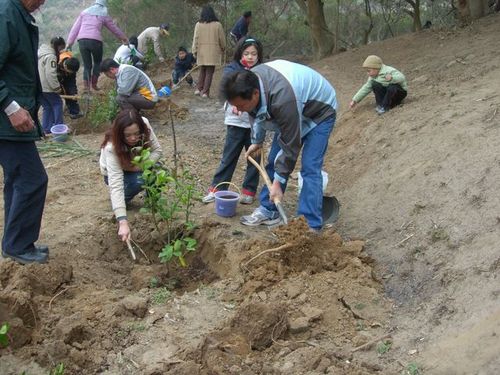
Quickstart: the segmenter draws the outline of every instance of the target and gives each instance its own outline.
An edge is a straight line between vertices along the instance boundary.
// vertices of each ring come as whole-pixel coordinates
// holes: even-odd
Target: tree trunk
[[[320,59],[331,54],[335,47],[335,38],[333,33],[327,27],[323,9],[323,0],[296,0],[300,7],[302,9],[306,11],[308,25],[310,29],[312,40],[315,59]]]
[[[365,45],[368,44],[370,34],[373,29],[374,26],[371,8],[370,0],[364,0],[365,6],[365,13],[369,20],[369,24],[367,29],[364,30],[363,44]]]
[[[412,7],[412,11],[406,10],[406,11],[413,19],[413,31],[418,31],[422,30],[421,16],[420,7],[420,0],[404,0]]]
[[[458,15],[459,19],[463,24],[468,23],[473,19],[476,19],[485,16],[489,11],[488,0],[457,0]],[[497,4],[498,7],[498,1]]]

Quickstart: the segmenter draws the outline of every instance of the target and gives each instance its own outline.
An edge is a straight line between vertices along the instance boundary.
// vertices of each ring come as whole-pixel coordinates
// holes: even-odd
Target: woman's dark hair
[[[215,22],[219,21],[216,15],[214,9],[209,5],[207,5],[202,8],[200,19],[199,22],[206,23]]]
[[[120,66],[120,64],[113,59],[111,58],[107,58],[102,61],[100,65],[100,69],[101,73],[109,72],[111,68],[119,68]]]
[[[65,59],[63,62],[65,67],[72,72],[75,73],[79,70],[80,66],[80,63],[78,59],[74,57],[72,57]]]
[[[247,70],[242,71],[238,71],[231,73],[223,83],[222,89],[222,93],[225,99],[229,101],[237,97],[241,97],[242,99],[249,100],[251,99],[253,94],[256,89],[259,90],[259,81],[257,75],[251,71]]]
[[[109,141],[113,144],[114,150],[122,168],[130,168],[132,159],[135,156],[133,148],[137,146],[144,147],[150,144],[150,130],[138,112],[134,109],[127,109],[119,112],[114,121],[112,128],[107,131],[100,148],[104,148]],[[137,124],[141,135],[141,138],[137,145],[131,147],[126,143],[126,139],[124,133],[125,129],[133,124]]]
[[[66,47],[66,43],[63,37],[53,37],[50,41],[50,43],[56,54],[56,56],[59,55],[59,51],[65,48]]]
[[[243,13],[243,17],[246,18],[247,18],[252,16],[252,12],[250,11],[246,11]]]
[[[261,42],[255,38],[247,36],[240,39],[237,44],[235,48],[235,52],[233,58],[234,60],[239,62],[241,60],[244,50],[250,46],[254,45],[257,50],[258,55],[258,59],[256,65],[263,63],[263,47]]]

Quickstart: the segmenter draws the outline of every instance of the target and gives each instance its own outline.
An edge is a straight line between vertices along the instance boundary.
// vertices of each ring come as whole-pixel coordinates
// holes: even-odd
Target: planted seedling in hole
[[[0,327],[0,346],[5,347],[9,346],[8,345],[8,338],[7,334],[9,329],[9,327],[8,323],[3,323]]]
[[[92,97],[91,108],[89,114],[89,120],[91,125],[95,128],[104,123],[114,120],[119,110],[119,108],[116,100],[117,92],[116,88],[115,88],[108,91],[104,97],[100,95]]]
[[[392,341],[386,340],[382,342],[377,346],[377,350],[376,348],[378,354],[382,355],[386,353],[390,350],[392,345]]]
[[[150,285],[149,285],[151,289],[154,289],[158,287],[160,283],[159,279],[155,276],[154,276],[150,278]]]
[[[161,287],[163,288],[160,288],[153,294],[152,299],[153,304],[157,305],[161,305],[165,304],[170,297],[172,293],[165,287]]]
[[[413,362],[411,363],[409,363],[407,367],[403,370],[402,375],[422,375],[423,373],[419,365]]]
[[[188,266],[185,259],[186,254],[196,250],[197,240],[187,235],[196,227],[191,220],[191,213],[195,200],[199,194],[195,190],[194,177],[184,170],[181,174],[174,173],[150,159],[150,153],[149,149],[144,149],[133,159],[133,164],[141,168],[143,172],[142,177],[144,182],[145,196],[144,207],[141,212],[150,214],[155,228],[164,244],[159,255],[160,261],[164,263],[176,258],[182,267]]]
[[[49,375],[64,375],[65,368],[63,363],[59,363],[53,370],[51,370]]]

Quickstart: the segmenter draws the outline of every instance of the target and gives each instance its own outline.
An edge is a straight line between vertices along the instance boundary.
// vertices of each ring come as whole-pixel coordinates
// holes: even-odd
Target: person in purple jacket
[[[128,39],[124,32],[117,26],[108,14],[107,4],[107,0],[96,0],[95,4],[82,11],[73,25],[66,42],[69,50],[77,39],[83,62],[84,68],[83,76],[85,89],[89,90],[91,85],[94,90],[99,90],[97,84],[100,72],[100,64],[102,60],[103,52],[103,45],[101,32],[104,25],[119,39],[125,44],[128,44]]]

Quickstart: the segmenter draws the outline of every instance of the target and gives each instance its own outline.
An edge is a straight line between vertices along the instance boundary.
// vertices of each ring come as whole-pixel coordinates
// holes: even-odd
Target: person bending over
[[[158,95],[150,78],[141,70],[133,66],[125,64],[120,64],[111,58],[107,58],[101,64],[101,72],[105,74],[108,78],[116,80],[117,94],[117,102],[121,109],[135,109],[137,110],[154,108],[158,100]]]
[[[223,92],[227,100],[241,112],[248,112],[253,120],[252,129],[252,144],[246,152],[246,156],[260,152],[267,131],[274,131],[275,135],[267,159],[266,171],[272,180],[272,188],[264,186],[259,196],[260,206],[250,215],[241,217],[241,223],[248,226],[269,225],[277,224],[280,219],[274,200],[282,200],[288,178],[294,169],[301,151],[303,185],[299,198],[297,213],[304,216],[311,230],[315,232],[321,230],[323,225],[322,214],[322,168],[325,154],[327,150],[329,137],[335,124],[337,106],[336,93],[331,84],[321,75],[309,67],[283,60],[277,60],[258,65],[249,71],[234,72],[224,83]]]
[[[151,161],[157,162],[162,155],[161,147],[153,130],[148,121],[145,117],[141,117],[137,111],[128,109],[119,112],[113,123],[112,127],[106,134],[101,146],[100,169],[105,181],[109,188],[111,203],[118,225],[118,235],[123,242],[130,239],[131,233],[127,215],[126,206],[133,198],[143,190],[142,172],[139,167],[132,164],[133,158],[140,153],[143,148],[149,148]]]

